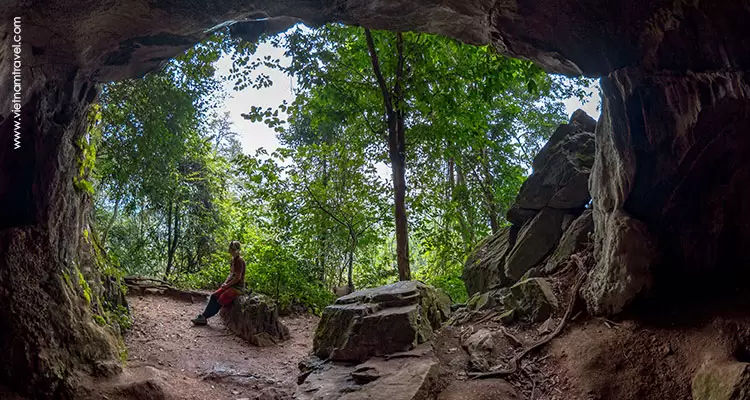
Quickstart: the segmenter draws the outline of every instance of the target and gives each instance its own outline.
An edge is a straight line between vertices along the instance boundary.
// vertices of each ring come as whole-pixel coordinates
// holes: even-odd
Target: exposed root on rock
[[[578,296],[579,290],[587,275],[584,258],[575,254],[570,257],[578,266],[579,270],[564,316],[554,331],[543,338],[533,343],[514,356],[509,363],[509,367],[486,372],[469,373],[470,379],[479,379],[505,377],[517,373],[520,360],[533,351],[546,344],[561,333],[563,329],[569,320]],[[504,329],[503,333],[515,342],[521,342]]]

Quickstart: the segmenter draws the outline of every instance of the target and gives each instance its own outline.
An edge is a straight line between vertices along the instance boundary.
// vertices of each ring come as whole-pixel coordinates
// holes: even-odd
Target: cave
[[[79,262],[90,249],[81,244],[91,205],[74,185],[87,108],[97,97],[97,83],[141,76],[209,35],[212,29],[228,21],[237,21],[235,32],[242,32],[243,20],[261,12],[290,24],[300,20],[313,25],[336,21],[379,29],[420,31],[447,35],[474,44],[492,44],[503,54],[532,60],[549,72],[601,78],[604,103],[596,134],[597,154],[590,182],[594,210],[596,263],[582,292],[590,313],[608,315],[620,313],[640,297],[683,282],[667,278],[676,274],[694,277],[694,281],[718,282],[747,274],[749,206],[750,142],[746,133],[750,124],[750,86],[745,72],[750,68],[750,5],[746,2],[618,1],[445,1],[317,1],[285,0],[274,2],[219,0],[207,2],[154,1],[88,2],[56,0],[34,3],[14,1],[1,5],[0,39],[0,249],[0,383],[36,398],[72,398],[77,372],[94,373],[103,363],[118,359],[114,335],[90,324],[86,303],[66,286],[63,277],[77,272],[96,276]]]

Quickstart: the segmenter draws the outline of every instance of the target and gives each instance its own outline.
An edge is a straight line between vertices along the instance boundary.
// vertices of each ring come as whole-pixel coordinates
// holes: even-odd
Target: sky
[[[259,71],[270,76],[273,83],[271,87],[257,90],[250,88],[240,91],[234,91],[231,82],[225,83],[224,91],[229,95],[224,105],[225,111],[229,112],[230,119],[234,131],[239,134],[239,138],[245,154],[254,154],[257,149],[263,148],[270,153],[280,146],[274,131],[261,122],[253,123],[242,118],[241,114],[249,111],[251,106],[258,106],[264,109],[269,107],[275,108],[285,100],[290,103],[294,100],[293,87],[293,79],[276,70],[264,68]],[[588,90],[594,94],[583,104],[576,98],[570,98],[564,101],[567,115],[570,116],[576,109],[581,108],[594,118],[598,119],[600,113],[597,109],[600,102],[598,87],[598,82]],[[288,59],[283,56],[284,50],[280,48],[275,48],[269,43],[262,43],[256,53],[256,57],[263,57],[267,55],[281,60],[282,64],[288,65]],[[217,62],[218,76],[228,76],[231,63],[231,57],[225,56]]]

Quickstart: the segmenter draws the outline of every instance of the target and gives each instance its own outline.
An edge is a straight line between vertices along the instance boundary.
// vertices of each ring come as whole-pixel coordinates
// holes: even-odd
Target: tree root
[[[469,373],[470,379],[478,379],[502,377],[508,376],[514,374],[518,369],[518,365],[520,360],[534,350],[546,344],[561,333],[564,327],[570,318],[576,301],[578,298],[578,292],[585,279],[587,272],[585,268],[583,259],[579,256],[574,254],[571,257],[575,263],[579,265],[579,273],[574,284],[568,305],[564,315],[562,319],[554,331],[545,337],[527,347],[513,357],[509,362],[510,366],[507,368],[481,373]]]
[[[136,292],[143,293],[149,290],[155,291],[158,294],[184,301],[195,302],[196,298],[204,300],[209,294],[199,291],[178,289],[174,287],[168,282],[160,279],[154,278],[132,276],[124,277],[124,281],[129,290]]]

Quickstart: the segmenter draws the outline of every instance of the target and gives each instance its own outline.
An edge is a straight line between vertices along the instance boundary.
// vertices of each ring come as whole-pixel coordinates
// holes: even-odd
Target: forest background
[[[484,238],[508,224],[504,216],[529,171],[532,159],[558,124],[566,122],[572,104],[588,100],[598,90],[590,81],[550,75],[528,62],[498,55],[492,48],[471,46],[435,35],[372,31],[338,24],[315,29],[300,26],[255,44],[234,39],[224,29],[158,70],[141,78],[105,85],[90,114],[88,132],[79,144],[84,153],[75,186],[89,194],[94,204],[92,235],[119,273],[164,278],[179,286],[213,289],[223,282],[229,270],[228,243],[238,239],[247,265],[246,281],[253,290],[273,297],[284,311],[299,305],[316,313],[332,301],[335,286],[372,287],[404,279],[417,279],[445,290],[455,303],[467,300],[461,274],[466,256]],[[265,132],[258,124],[274,131],[273,149],[248,149],[248,129]],[[285,87],[288,98],[274,105],[251,99]],[[236,122],[230,111],[241,107],[243,121]]]

